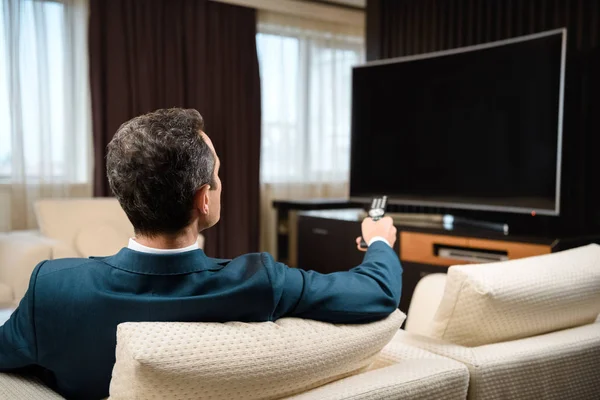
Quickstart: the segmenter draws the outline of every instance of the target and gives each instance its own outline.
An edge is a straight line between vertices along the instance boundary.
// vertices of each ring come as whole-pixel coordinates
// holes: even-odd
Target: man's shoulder
[[[239,270],[241,268],[247,271],[254,271],[267,270],[271,269],[276,262],[270,254],[265,252],[258,252],[254,253],[249,253],[238,256],[232,259],[224,259],[210,258],[211,261],[221,266],[223,271]]]
[[[256,252],[254,253],[249,253],[238,256],[232,259],[228,259],[210,258],[211,261],[217,264],[225,266],[232,264],[240,264],[257,265],[266,266],[274,263],[274,259],[269,253],[263,252]]]
[[[100,263],[96,260],[87,258],[65,258],[63,259],[49,260],[42,262],[39,266],[39,270],[37,276],[39,278],[49,275],[57,273],[65,273],[68,271],[76,272],[78,270],[82,270],[83,268],[87,268]]]

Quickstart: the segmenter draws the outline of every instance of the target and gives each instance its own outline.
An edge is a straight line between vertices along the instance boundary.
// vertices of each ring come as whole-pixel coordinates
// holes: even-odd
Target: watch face
[[[380,217],[384,215],[384,210],[382,209],[370,209],[368,215],[372,218]]]

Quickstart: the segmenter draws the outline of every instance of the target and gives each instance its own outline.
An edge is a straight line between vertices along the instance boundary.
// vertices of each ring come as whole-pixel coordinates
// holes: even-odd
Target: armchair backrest
[[[115,254],[123,247],[127,246],[128,239],[134,235],[133,227],[116,199],[112,198],[84,198],[80,199],[46,199],[36,202],[36,213],[39,227],[42,235],[55,241],[52,258],[102,256]]]
[[[237,399],[256,400],[277,399],[303,392],[335,380],[364,371],[397,332],[405,317],[399,310],[383,320],[368,324],[338,325],[295,318],[284,318],[274,322],[252,323],[231,322],[217,323],[130,322],[119,325],[117,333],[116,361],[110,388],[110,399],[115,400],[138,398],[209,398],[213,400]]]

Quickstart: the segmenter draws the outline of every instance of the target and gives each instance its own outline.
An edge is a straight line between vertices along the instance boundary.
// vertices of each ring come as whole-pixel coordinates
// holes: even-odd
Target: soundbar
[[[435,245],[435,251],[440,258],[463,261],[473,263],[484,263],[505,261],[509,259],[507,254],[504,252],[481,250],[466,249],[453,247],[448,247],[439,245]]]

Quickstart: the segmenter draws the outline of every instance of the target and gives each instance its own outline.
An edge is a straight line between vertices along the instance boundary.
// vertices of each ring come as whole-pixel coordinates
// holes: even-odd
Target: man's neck
[[[157,249],[181,249],[192,245],[198,241],[198,233],[195,233],[191,230],[187,230],[176,235],[159,235],[151,237],[142,235],[138,235],[135,237],[135,241],[144,246]]]

